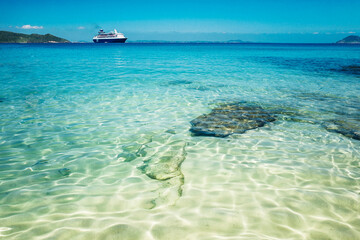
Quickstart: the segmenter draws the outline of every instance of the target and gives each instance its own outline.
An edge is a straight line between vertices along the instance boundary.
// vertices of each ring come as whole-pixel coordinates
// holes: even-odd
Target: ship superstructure
[[[101,29],[98,33],[93,39],[94,42],[97,43],[126,43],[124,42],[128,39],[121,33],[117,32],[116,28],[115,30],[114,28],[114,32],[105,33],[103,29]]]

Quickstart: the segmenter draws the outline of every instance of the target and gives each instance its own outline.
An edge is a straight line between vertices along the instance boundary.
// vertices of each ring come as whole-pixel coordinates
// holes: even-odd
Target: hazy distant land
[[[335,43],[342,44],[360,44],[360,37],[355,35],[351,35],[347,37]]]
[[[70,41],[50,34],[41,35],[39,34],[27,34],[17,33],[6,31],[0,31],[0,43],[70,43]]]

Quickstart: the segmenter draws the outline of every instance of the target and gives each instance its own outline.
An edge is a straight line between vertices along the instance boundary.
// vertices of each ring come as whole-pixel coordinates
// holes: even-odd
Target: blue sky
[[[180,1],[162,0],[147,1],[143,0],[92,1],[76,0],[71,1],[67,0],[56,1],[50,0],[29,1],[25,0],[0,0],[0,7],[2,11],[0,17],[0,29],[4,30],[27,33],[51,33],[75,41],[84,40],[89,41],[100,27],[107,31],[115,28],[124,33],[131,40],[178,40],[182,41],[211,40],[218,40],[222,41],[240,39],[247,41],[274,42],[333,42],[351,34],[360,35],[360,0],[352,0],[337,1],[331,0],[240,0],[184,0]]]

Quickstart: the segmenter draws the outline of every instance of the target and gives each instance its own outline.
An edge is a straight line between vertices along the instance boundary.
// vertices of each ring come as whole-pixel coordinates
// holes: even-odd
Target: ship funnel
[[[114,29],[114,33],[117,34],[118,33],[116,29]]]

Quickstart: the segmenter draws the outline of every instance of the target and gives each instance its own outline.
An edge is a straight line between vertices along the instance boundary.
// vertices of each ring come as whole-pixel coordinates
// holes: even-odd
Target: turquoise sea
[[[0,239],[132,239],[332,239],[351,240],[360,239],[360,46],[280,44],[23,44],[0,44],[0,202]],[[253,128],[225,136],[202,136],[190,131],[195,119],[206,118],[229,103],[269,114],[273,119]]]

